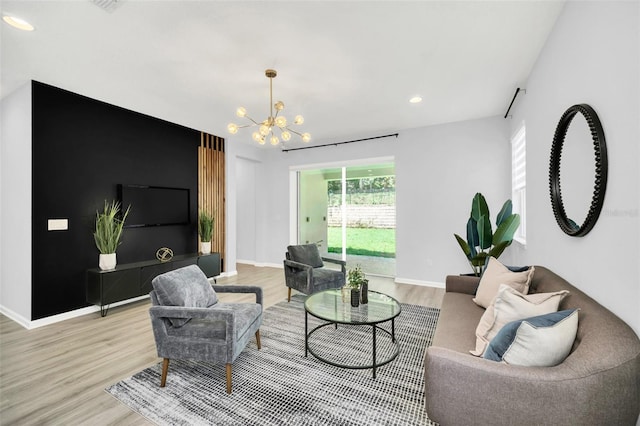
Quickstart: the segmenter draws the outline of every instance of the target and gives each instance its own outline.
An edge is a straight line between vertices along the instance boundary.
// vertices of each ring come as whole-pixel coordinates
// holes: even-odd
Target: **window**
[[[522,244],[526,244],[526,136],[525,125],[523,121],[520,127],[513,136],[511,140],[512,150],[512,192],[513,212],[519,214],[521,219],[520,226],[514,235],[514,239]]]

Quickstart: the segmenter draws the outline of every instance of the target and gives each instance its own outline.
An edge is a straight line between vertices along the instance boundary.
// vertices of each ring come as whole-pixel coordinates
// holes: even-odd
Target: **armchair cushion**
[[[320,255],[318,248],[315,244],[307,244],[305,245],[292,245],[287,248],[290,256],[293,261],[309,265],[315,268],[323,267],[324,265],[323,261]]]
[[[174,270],[158,276],[152,280],[152,284],[158,300],[161,305],[168,306],[176,306],[194,308],[204,308],[212,306],[217,303],[217,296],[211,285],[206,277],[197,265],[191,265],[186,267]],[[180,327],[187,323],[190,319],[180,318],[168,318],[174,327]]]
[[[316,286],[322,285],[325,288],[338,288],[344,286],[345,282],[345,278],[343,273],[339,270],[330,269],[324,268],[319,269],[314,269],[313,273],[314,279],[313,285]]]

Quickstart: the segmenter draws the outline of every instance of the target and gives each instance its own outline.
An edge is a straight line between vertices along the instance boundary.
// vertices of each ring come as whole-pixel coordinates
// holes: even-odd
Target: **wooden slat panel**
[[[198,174],[199,189],[198,200],[198,210],[206,210],[212,213],[215,219],[214,226],[214,233],[212,243],[212,251],[220,253],[223,260],[222,270],[225,271],[224,260],[226,257],[224,252],[225,244],[225,170],[224,139],[213,135],[202,132],[198,154],[199,156],[198,165],[199,169]]]

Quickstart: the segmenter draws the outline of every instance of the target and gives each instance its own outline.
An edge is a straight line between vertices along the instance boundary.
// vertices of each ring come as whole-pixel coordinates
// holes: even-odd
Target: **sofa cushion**
[[[514,365],[533,367],[550,367],[560,364],[568,355],[575,339],[578,326],[578,309],[555,312],[512,322],[504,326],[490,342],[483,356],[483,358]]]
[[[317,246],[314,244],[307,244],[305,245],[292,245],[287,247],[291,260],[296,262],[312,266],[314,268],[323,267],[324,265]]]
[[[491,257],[479,283],[475,298],[473,299],[475,303],[487,309],[496,295],[501,284],[505,284],[524,294],[528,292],[530,283],[535,270],[533,266],[524,271],[518,272],[512,272],[509,268],[505,266],[496,259]]]
[[[504,284],[499,287],[498,293],[495,298],[482,316],[476,329],[476,349],[469,352],[476,356],[481,356],[489,343],[502,328],[509,322],[544,314],[556,312],[561,301],[570,292],[565,290],[549,293],[523,294]]]
[[[159,303],[164,306],[201,307],[208,307],[217,303],[217,296],[208,280],[200,268],[194,264],[189,266],[178,269],[159,275],[153,279],[152,284]],[[189,319],[179,318],[169,318],[174,327],[180,327],[189,321]]]

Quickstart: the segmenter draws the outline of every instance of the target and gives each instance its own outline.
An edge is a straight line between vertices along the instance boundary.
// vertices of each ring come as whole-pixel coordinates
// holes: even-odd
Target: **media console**
[[[160,274],[189,265],[198,265],[208,278],[220,275],[221,269],[221,261],[219,252],[205,255],[191,254],[174,256],[171,260],[163,262],[156,260],[122,264],[118,264],[115,269],[103,271],[97,268],[87,270],[86,293],[86,299],[88,303],[100,306],[102,318],[107,315],[110,304],[146,295],[152,290],[152,280]]]

